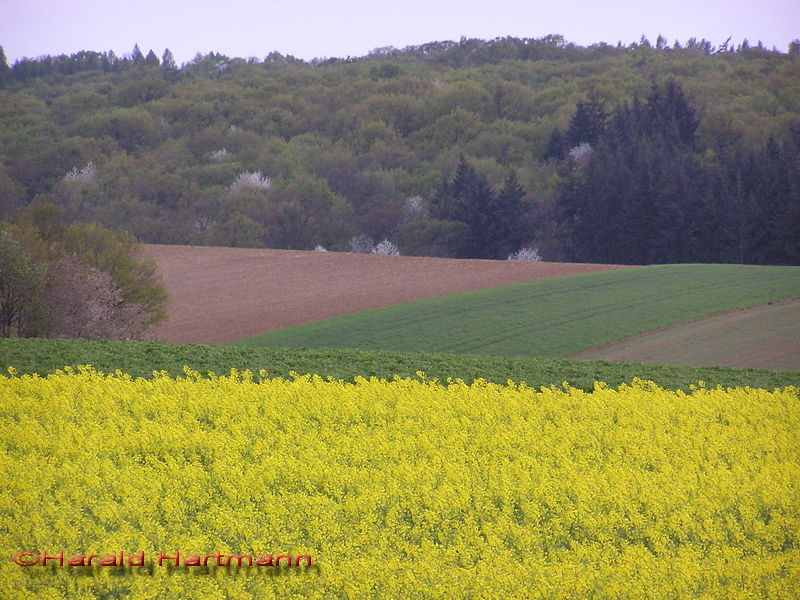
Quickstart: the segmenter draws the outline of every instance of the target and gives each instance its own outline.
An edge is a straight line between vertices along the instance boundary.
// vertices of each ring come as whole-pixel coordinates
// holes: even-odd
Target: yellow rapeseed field
[[[614,598],[795,599],[800,597],[800,398],[797,390],[707,389],[700,383],[691,393],[671,392],[639,380],[615,390],[598,383],[591,394],[573,389],[532,389],[525,386],[401,379],[342,382],[301,375],[288,380],[244,373],[206,377],[190,371],[176,380],[163,373],[148,380],[84,369],[43,377],[0,376],[0,597],[6,600],[123,598],[127,599],[376,598]]]

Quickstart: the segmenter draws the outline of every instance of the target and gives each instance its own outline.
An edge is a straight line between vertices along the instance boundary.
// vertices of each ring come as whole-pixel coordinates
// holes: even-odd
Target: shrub
[[[509,255],[507,260],[512,261],[539,262],[543,260],[536,248],[525,247],[510,255]]]
[[[385,239],[383,241],[375,245],[371,251],[372,254],[385,255],[399,255],[400,253],[396,245],[389,241]]]
[[[153,338],[155,325],[165,318],[167,293],[159,278],[155,262],[142,255],[142,249],[131,234],[114,232],[93,224],[73,224],[65,228],[57,216],[40,210],[31,216],[31,221],[22,220],[12,228],[0,230],[0,337],[43,337],[130,340],[148,340]]]
[[[137,340],[154,340],[154,328],[148,316],[145,305],[134,302],[125,302],[122,291],[109,273],[87,265],[74,253],[51,263],[48,273],[44,303],[49,319],[47,329],[48,337],[59,338],[107,339],[124,341]]]
[[[23,246],[9,231],[0,230],[0,337],[14,337],[27,335],[31,326],[36,320],[41,310],[41,301],[44,279],[44,268],[33,260],[30,254]]]
[[[369,236],[361,234],[363,235],[354,236],[350,241],[350,253],[363,253],[367,254],[372,253],[375,246],[373,240]]]

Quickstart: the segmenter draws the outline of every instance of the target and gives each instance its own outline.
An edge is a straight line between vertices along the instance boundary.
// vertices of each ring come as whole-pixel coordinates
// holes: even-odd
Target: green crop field
[[[119,370],[135,377],[152,378],[154,372],[164,371],[174,377],[183,375],[185,366],[205,375],[209,373],[228,374],[232,368],[259,373],[262,369],[271,377],[289,377],[291,373],[313,374],[351,382],[356,377],[391,379],[395,376],[414,378],[422,371],[428,379],[460,379],[469,384],[480,378],[501,385],[508,381],[523,382],[534,388],[556,386],[566,382],[572,387],[589,391],[597,380],[615,387],[636,377],[653,381],[664,389],[689,391],[691,386],[702,380],[709,387],[757,387],[765,389],[800,387],[800,372],[779,372],[761,369],[643,365],[637,363],[481,356],[427,353],[406,353],[344,349],[245,348],[226,346],[175,345],[171,344],[74,340],[0,339],[0,371],[12,366],[21,374],[47,375],[68,366],[76,369],[82,365],[91,365],[100,372],[111,373]]]
[[[421,351],[501,356],[566,357],[642,333],[731,310],[800,295],[800,267],[778,267],[731,265],[693,265],[662,265],[541,280],[402,304],[297,326],[238,341],[235,345],[249,347],[271,347],[353,348],[407,352]]]

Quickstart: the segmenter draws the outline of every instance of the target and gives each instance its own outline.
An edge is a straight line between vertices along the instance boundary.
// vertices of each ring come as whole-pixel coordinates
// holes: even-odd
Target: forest
[[[212,51],[178,67],[170,51],[145,53],[137,46],[127,55],[92,51],[19,60],[10,66],[0,47],[0,219],[14,221],[45,213],[62,225],[95,223],[147,243],[382,252],[386,247],[406,255],[503,259],[515,253],[545,260],[638,264],[700,262],[800,265],[800,40],[783,52],[744,42],[715,46],[705,40],[639,42],[628,46],[600,43],[582,48],[555,34],[539,39],[464,39],[403,48],[379,48],[365,56],[305,61],[273,52],[262,58],[231,58]]]

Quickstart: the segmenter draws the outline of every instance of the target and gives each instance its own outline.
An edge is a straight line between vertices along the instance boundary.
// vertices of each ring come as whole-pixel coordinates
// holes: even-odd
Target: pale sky
[[[483,2],[447,0],[340,0],[336,2],[318,0],[45,0],[0,0],[0,40],[10,64],[21,58],[75,53],[83,50],[129,54],[137,42],[145,54],[152,48],[160,58],[168,47],[179,64],[191,60],[198,53],[216,52],[232,57],[262,59],[272,51],[305,59],[332,57],[363,56],[378,47],[391,46],[398,48],[434,41],[457,40],[462,36],[489,39],[506,36],[536,38],[552,34],[562,34],[566,40],[584,46],[599,42],[631,44],[645,35],[653,44],[660,33],[671,43],[695,37],[720,45],[730,37],[736,46],[745,38],[754,46],[760,39],[767,48],[786,52],[789,43],[800,36],[800,0],[565,0],[487,0]]]

